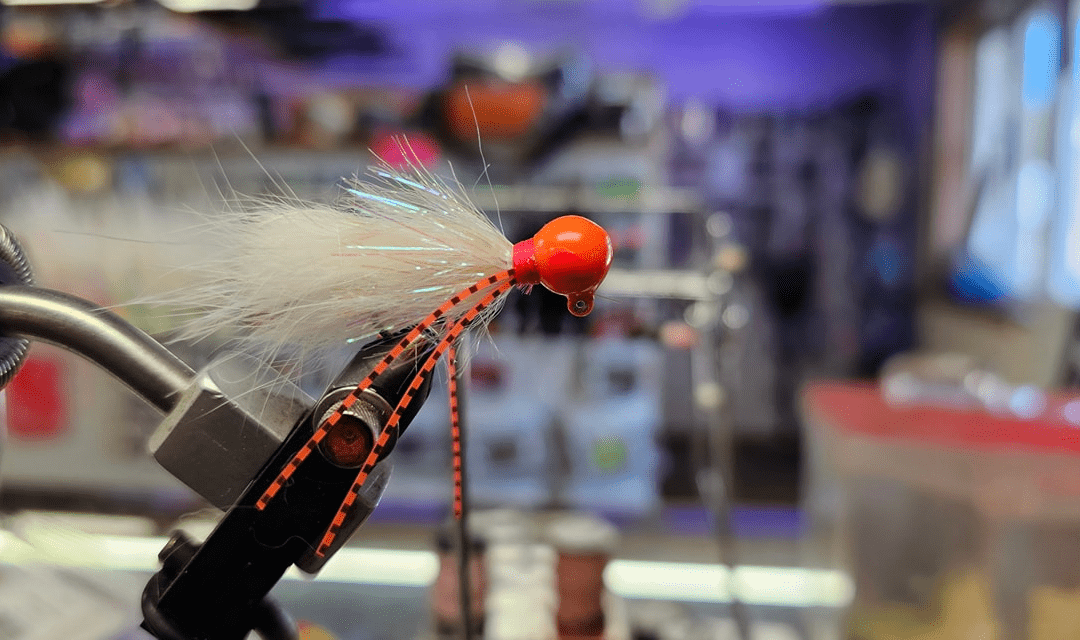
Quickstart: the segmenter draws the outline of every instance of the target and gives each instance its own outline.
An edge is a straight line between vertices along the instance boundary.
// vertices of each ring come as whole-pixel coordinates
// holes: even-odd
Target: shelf
[[[594,213],[664,214],[701,211],[704,207],[702,200],[695,190],[665,187],[643,187],[636,195],[616,196],[599,193],[595,187],[525,186],[497,186],[490,190],[481,189],[471,196],[473,203],[485,211],[555,213],[577,212]]]
[[[645,270],[611,269],[598,291],[599,295],[616,297],[674,299],[687,300],[699,300],[706,301],[715,299],[717,295],[711,291],[708,278],[698,272],[677,270]]]

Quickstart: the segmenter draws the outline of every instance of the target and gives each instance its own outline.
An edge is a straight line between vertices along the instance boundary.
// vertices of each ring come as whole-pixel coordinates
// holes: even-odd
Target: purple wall
[[[493,0],[438,2],[430,0],[413,3],[405,13],[399,4],[381,0],[319,0],[316,14],[323,18],[387,23],[403,55],[398,66],[371,71],[379,78],[417,87],[433,86],[445,78],[447,58],[456,50],[512,40],[541,52],[570,47],[586,51],[603,68],[648,69],[664,79],[675,102],[696,96],[738,109],[798,109],[825,105],[842,96],[869,88],[914,95],[913,111],[920,111],[930,92],[932,28],[929,9],[920,3],[823,7],[810,0],[779,0],[763,5],[728,1],[699,2],[690,13],[674,20],[654,20],[640,14],[633,2],[605,0],[588,4],[565,2],[513,5]],[[336,60],[334,68],[356,70],[359,60]]]
[[[676,99],[700,94],[735,108],[802,108],[831,102],[839,95],[865,89],[891,86],[903,73],[903,61],[896,23],[883,19],[880,12],[864,10],[824,10],[813,14],[793,17],[739,17],[702,21],[686,20],[657,29],[657,50],[650,66],[666,78]]]

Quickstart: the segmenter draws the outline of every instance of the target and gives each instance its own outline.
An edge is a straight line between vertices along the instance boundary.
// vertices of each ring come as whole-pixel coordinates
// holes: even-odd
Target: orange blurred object
[[[444,104],[447,122],[453,135],[461,141],[475,141],[478,128],[481,140],[505,141],[520,138],[533,130],[547,103],[546,90],[540,84],[527,82],[477,81],[467,82],[461,81],[450,88],[444,99]]]
[[[318,625],[303,621],[297,623],[299,640],[337,640],[336,636],[328,630]]]

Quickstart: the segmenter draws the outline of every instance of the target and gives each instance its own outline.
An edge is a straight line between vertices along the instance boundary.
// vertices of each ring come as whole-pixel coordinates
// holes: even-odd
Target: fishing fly
[[[427,351],[400,401],[391,411],[315,553],[326,555],[348,516],[366,479],[388,448],[409,405],[442,358],[447,362],[451,416],[455,517],[462,517],[461,437],[456,379],[458,345],[466,331],[491,319],[514,286],[527,291],[537,284],[566,297],[569,313],[585,317],[593,309],[595,292],[607,273],[613,256],[609,235],[598,225],[574,214],[556,218],[527,240],[512,244],[472,202],[457,183],[452,184],[408,160],[402,169],[381,163],[345,185],[341,199],[333,204],[310,203],[291,198],[272,199],[223,223],[219,230],[226,250],[212,266],[215,275],[193,290],[192,303],[207,311],[188,325],[186,337],[206,336],[223,329],[237,330],[254,345],[296,345],[306,351],[339,348],[379,335],[405,334],[320,423],[260,496],[255,507],[263,511],[369,387],[394,363],[426,346]]]

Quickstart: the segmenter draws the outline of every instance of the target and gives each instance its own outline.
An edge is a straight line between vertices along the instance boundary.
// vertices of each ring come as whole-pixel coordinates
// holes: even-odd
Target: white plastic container
[[[471,380],[465,391],[465,434],[469,493],[475,507],[504,506],[527,508],[540,506],[550,501],[552,472],[550,448],[553,414],[546,405],[519,385],[514,385],[513,359],[497,352],[489,342],[483,342],[471,359]]]
[[[631,516],[645,515],[659,505],[659,468],[660,456],[655,439],[662,419],[659,374],[660,353],[657,345],[647,341],[610,338],[586,345],[581,381],[582,396],[565,406],[562,415],[563,436],[570,465],[570,472],[563,489],[562,500],[572,507]]]

